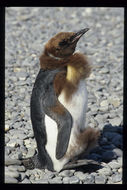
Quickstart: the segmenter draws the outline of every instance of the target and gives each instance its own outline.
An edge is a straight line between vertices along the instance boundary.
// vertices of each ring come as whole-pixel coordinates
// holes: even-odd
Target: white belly
[[[70,138],[69,145],[67,151],[68,153],[70,148],[70,147],[74,145],[75,141],[75,134],[77,134],[82,130],[85,128],[85,115],[87,108],[87,94],[86,85],[84,80],[81,80],[79,84],[78,90],[75,92],[70,100],[66,102],[65,95],[64,97],[64,92],[61,92],[61,93],[58,98],[59,100],[71,114],[73,119],[73,124]],[[57,171],[61,170],[64,164],[68,162],[68,159],[64,157],[62,159],[58,160],[56,159],[55,154],[56,149],[57,131],[57,126],[56,122],[46,115],[45,118],[45,123],[47,135],[47,140],[46,149],[50,156],[52,160],[54,165],[54,169]]]

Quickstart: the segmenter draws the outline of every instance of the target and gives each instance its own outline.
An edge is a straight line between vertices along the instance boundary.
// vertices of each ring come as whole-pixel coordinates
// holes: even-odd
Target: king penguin
[[[32,157],[23,161],[24,165],[29,169],[38,168],[46,168],[52,171],[61,171],[67,163],[76,159],[83,154],[88,154],[89,152],[97,143],[98,138],[100,134],[98,130],[85,126],[85,124],[88,96],[87,98],[86,78],[90,75],[91,67],[88,61],[86,56],[80,53],[75,52],[76,46],[79,39],[90,29],[86,28],[76,32],[61,32],[57,34],[48,41],[45,45],[44,50],[40,58],[40,70],[36,79],[33,89],[31,99],[31,118],[35,139],[37,143],[37,147],[38,153]]]

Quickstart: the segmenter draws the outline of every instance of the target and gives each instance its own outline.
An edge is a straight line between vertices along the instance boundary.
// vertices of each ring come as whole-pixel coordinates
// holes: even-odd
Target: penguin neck
[[[73,84],[77,84],[78,80],[77,76],[78,76],[77,72],[78,72],[74,66],[73,65],[69,65],[68,63],[67,68],[67,74],[66,79]]]
[[[50,57],[56,60],[63,60],[63,58],[57,57],[51,54],[52,53],[47,53],[49,57]]]
[[[48,70],[53,70],[61,67],[61,68],[66,66],[68,61],[67,59],[56,57],[55,56],[51,54],[46,51],[44,51],[42,55],[40,57],[40,67],[45,70],[50,69]]]

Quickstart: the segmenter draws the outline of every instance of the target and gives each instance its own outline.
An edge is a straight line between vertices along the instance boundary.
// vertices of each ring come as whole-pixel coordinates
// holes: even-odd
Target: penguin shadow
[[[106,163],[107,164],[113,160],[115,160],[119,157],[122,156],[122,129],[123,129],[121,125],[119,126],[113,126],[109,123],[110,124],[106,124],[100,132],[100,136],[98,140],[98,144],[95,148],[91,150],[89,154],[85,156],[86,155],[81,155],[79,158],[79,165],[77,159],[77,166],[73,167],[76,171],[81,171],[85,173],[90,173],[95,172],[100,169],[104,167],[102,163]],[[80,167],[80,159],[82,163]],[[84,159],[84,163],[83,165],[83,161]]]

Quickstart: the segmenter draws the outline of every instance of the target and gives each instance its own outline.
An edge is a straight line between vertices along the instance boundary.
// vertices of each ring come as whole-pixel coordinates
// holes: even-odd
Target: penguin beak
[[[78,42],[78,41],[81,37],[82,35],[86,33],[89,29],[90,28],[87,28],[83,29],[77,32],[72,36],[70,40],[71,42],[72,45],[74,42]]]

